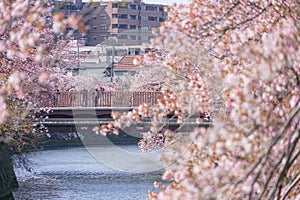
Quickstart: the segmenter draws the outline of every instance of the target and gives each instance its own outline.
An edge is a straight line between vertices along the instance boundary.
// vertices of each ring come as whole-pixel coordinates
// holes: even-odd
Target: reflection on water
[[[41,151],[28,155],[29,160],[32,165],[33,171],[29,172],[19,167],[15,167],[20,186],[14,193],[15,199],[43,199],[41,200],[70,199],[75,200],[79,199],[88,200],[93,199],[97,200],[114,199],[146,199],[148,190],[153,189],[153,182],[160,179],[160,172],[138,173],[131,173],[118,171],[108,167],[90,155],[85,148],[73,148],[67,149]],[[138,149],[134,150],[137,147],[129,146],[122,147],[122,148],[138,152]],[[145,162],[145,167],[150,164]],[[115,153],[111,152],[112,156]],[[140,162],[139,166],[143,165]]]

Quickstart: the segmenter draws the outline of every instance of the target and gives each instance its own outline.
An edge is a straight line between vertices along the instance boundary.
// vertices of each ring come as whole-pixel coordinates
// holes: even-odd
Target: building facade
[[[153,37],[152,32],[152,28],[158,28],[162,22],[167,18],[167,14],[164,10],[164,5],[154,4],[147,4],[139,0],[106,1],[89,3],[85,3],[80,0],[66,1],[67,0],[58,2],[55,6],[56,11],[65,12],[66,14],[77,13],[83,15],[85,21],[88,29],[84,35],[76,35],[76,39],[83,38],[87,46],[94,46],[105,42],[109,42],[107,38],[113,37],[117,38],[119,44],[124,45],[136,45],[149,42],[149,40]]]

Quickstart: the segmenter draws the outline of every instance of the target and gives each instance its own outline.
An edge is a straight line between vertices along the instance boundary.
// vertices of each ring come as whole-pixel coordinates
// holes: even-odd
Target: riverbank
[[[79,134],[75,132],[70,132],[72,133],[49,133],[39,139],[38,145],[36,149],[32,149],[33,151],[38,150],[57,149],[77,147],[91,146],[108,145],[137,145],[137,144],[140,139],[140,138],[129,135],[125,133],[120,133],[119,135],[115,135],[111,134],[107,136],[98,135],[94,133],[89,133]]]

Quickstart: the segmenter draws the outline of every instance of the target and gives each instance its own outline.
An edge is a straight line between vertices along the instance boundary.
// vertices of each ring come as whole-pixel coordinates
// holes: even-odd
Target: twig
[[[285,123],[280,129],[278,133],[273,140],[269,146],[264,153],[260,156],[258,160],[249,170],[245,175],[236,180],[233,184],[234,185],[236,185],[240,183],[248,177],[257,167],[262,161],[265,158],[266,161],[273,147],[280,139],[285,131],[290,125],[293,119],[298,113],[300,110],[300,99],[297,103],[297,105],[292,111],[290,115]],[[226,190],[226,188],[223,189]]]
[[[279,174],[279,175],[276,181],[276,185],[274,187],[272,191],[269,195],[268,199],[274,199],[274,196],[279,184],[280,183],[282,179],[285,175],[290,165],[294,164],[289,162],[294,151],[297,145],[300,138],[300,134],[298,131],[298,135],[297,137],[293,143],[293,145],[291,149],[288,153],[286,157],[287,157],[287,160],[284,166]]]
[[[294,188],[295,185],[296,187],[296,183],[297,185],[299,181],[300,183],[300,173],[297,177],[291,184],[283,195],[283,197],[279,200],[284,200],[292,189]]]

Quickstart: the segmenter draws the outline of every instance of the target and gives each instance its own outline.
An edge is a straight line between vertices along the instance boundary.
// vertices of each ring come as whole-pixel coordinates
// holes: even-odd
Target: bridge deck
[[[53,94],[46,92],[41,92],[40,99],[41,107],[133,107],[138,106],[143,103],[146,103],[150,105],[153,105],[157,103],[157,99],[161,96],[161,92],[136,92],[114,91],[97,91],[99,90],[92,91],[85,90],[81,91],[57,92]]]
[[[71,110],[75,111],[78,110],[90,111],[93,110],[109,110],[124,111],[122,110],[127,111],[131,110],[135,107],[85,107],[79,106],[76,106],[72,107],[42,107],[37,110],[50,110],[54,111]]]

